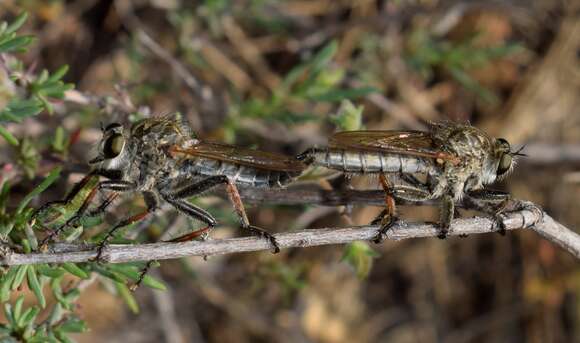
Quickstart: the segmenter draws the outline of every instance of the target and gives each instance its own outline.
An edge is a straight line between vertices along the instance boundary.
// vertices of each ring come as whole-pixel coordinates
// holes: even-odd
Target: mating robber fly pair
[[[445,237],[455,211],[455,203],[463,197],[469,198],[476,209],[497,215],[509,197],[507,193],[485,190],[483,186],[503,177],[512,169],[519,152],[512,152],[509,143],[503,139],[496,139],[469,125],[446,122],[432,124],[429,131],[362,131],[340,132],[331,137],[327,149],[311,148],[295,158],[217,143],[204,142],[194,138],[187,125],[175,116],[143,119],[128,128],[116,123],[104,127],[98,155],[89,162],[95,169],[76,185],[64,201],[49,203],[37,210],[37,214],[56,204],[66,204],[77,198],[83,189],[86,194],[75,214],[63,222],[45,238],[43,246],[68,227],[76,224],[82,217],[102,213],[120,193],[137,192],[142,193],[147,209],[120,221],[108,231],[98,248],[97,260],[101,256],[103,248],[116,231],[123,227],[141,220],[159,208],[161,200],[168,203],[182,213],[208,225],[204,228],[171,240],[180,242],[193,239],[216,225],[218,221],[209,213],[185,200],[197,196],[219,185],[224,185],[231,202],[240,220],[241,227],[269,240],[275,252],[280,250],[275,238],[266,231],[250,224],[238,191],[238,186],[251,187],[283,187],[303,173],[309,165],[320,166],[351,174],[378,174],[381,185],[385,192],[386,207],[376,221],[382,224],[376,241],[381,240],[396,219],[395,198],[419,202],[440,198],[440,237]],[[93,210],[88,210],[97,193],[107,193],[103,201]],[[395,173],[404,182],[394,184],[389,177]],[[418,175],[425,175],[424,180],[419,180]]]

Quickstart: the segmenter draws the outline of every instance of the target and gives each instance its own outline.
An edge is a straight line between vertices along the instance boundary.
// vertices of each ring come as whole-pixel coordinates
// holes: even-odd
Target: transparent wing
[[[193,156],[223,161],[267,170],[287,172],[302,172],[307,167],[302,163],[294,158],[278,154],[243,148],[226,144],[209,142],[200,142],[200,143],[185,149],[178,147],[173,147],[170,151]]]
[[[433,139],[430,133],[419,131],[351,131],[339,132],[330,137],[329,144],[331,148],[370,151],[408,155],[439,159],[437,158],[453,160],[455,157],[438,149],[438,145]]]

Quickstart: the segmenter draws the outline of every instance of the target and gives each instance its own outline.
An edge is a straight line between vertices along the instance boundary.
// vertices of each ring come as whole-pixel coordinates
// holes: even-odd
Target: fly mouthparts
[[[102,156],[98,156],[94,158],[91,160],[87,162],[90,164],[94,164],[104,161],[104,158]]]

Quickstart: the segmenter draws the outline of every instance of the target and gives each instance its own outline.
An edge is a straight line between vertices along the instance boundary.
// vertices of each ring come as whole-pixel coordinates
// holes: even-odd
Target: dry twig
[[[112,263],[180,258],[187,256],[206,256],[243,252],[269,250],[271,247],[269,241],[256,237],[247,237],[198,242],[140,244],[142,245],[111,245],[104,250],[103,259]],[[507,230],[531,228],[550,241],[558,245],[580,259],[580,236],[557,222],[536,207],[526,206],[523,210],[511,212],[504,216],[504,222]],[[329,228],[275,234],[281,248],[304,247],[346,243],[359,240],[366,241],[372,240],[377,234],[379,226],[359,226],[361,227]],[[8,252],[0,259],[3,265],[16,265],[46,263],[85,262],[95,259],[96,253],[94,246],[78,244],[57,244],[47,253],[38,253],[24,254]],[[399,223],[389,231],[387,239],[396,240],[424,237],[436,237],[439,229],[433,224],[417,223]],[[472,218],[470,219],[457,219],[453,221],[449,234],[453,236],[486,233],[498,231],[494,221],[488,218]]]

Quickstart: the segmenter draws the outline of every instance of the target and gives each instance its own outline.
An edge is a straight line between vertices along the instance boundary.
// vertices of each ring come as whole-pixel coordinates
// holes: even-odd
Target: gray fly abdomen
[[[327,150],[329,151],[319,151],[314,153],[314,165],[342,171],[349,173],[396,173],[400,172],[405,173],[426,173],[429,169],[429,163],[427,159],[412,156],[395,154],[387,154],[376,152],[362,151]]]
[[[249,167],[244,165],[226,162],[212,159],[199,158],[189,163],[187,172],[193,174],[207,177],[208,176],[225,175],[234,183],[245,186],[258,187],[281,187],[292,181],[300,173],[294,173]]]

